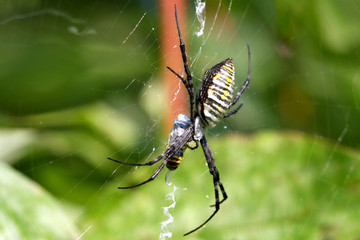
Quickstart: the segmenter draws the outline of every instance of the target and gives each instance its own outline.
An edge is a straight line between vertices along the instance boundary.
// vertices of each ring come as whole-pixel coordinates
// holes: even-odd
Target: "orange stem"
[[[161,55],[163,60],[161,64],[161,81],[163,82],[166,93],[166,110],[164,116],[164,121],[163,129],[165,134],[168,135],[170,130],[172,127],[174,119],[175,119],[179,113],[188,114],[188,103],[186,95],[187,93],[185,88],[178,78],[165,67],[168,66],[175,70],[178,74],[182,75],[184,71],[182,60],[179,47],[179,40],[176,26],[174,5],[177,4],[177,11],[180,27],[182,32],[186,33],[185,28],[186,17],[185,10],[186,0],[159,0],[160,10],[160,23],[161,27],[160,36],[160,41]],[[182,35],[183,39],[184,35]]]

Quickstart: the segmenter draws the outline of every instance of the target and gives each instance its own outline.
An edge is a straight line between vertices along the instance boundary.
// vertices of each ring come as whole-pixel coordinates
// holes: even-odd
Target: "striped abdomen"
[[[183,159],[184,152],[186,148],[183,148],[181,149],[169,158],[166,164],[166,166],[170,171],[177,169],[177,168],[180,164]]]
[[[202,122],[204,128],[209,127],[214,127],[224,116],[228,111],[231,102],[233,97],[234,85],[234,71],[235,71],[232,58],[229,58],[217,64],[208,70],[206,72],[204,78],[200,87],[197,93],[196,100],[196,106]]]
[[[179,114],[177,118],[174,120],[174,124],[172,129],[170,132],[168,140],[166,149],[170,149],[169,148],[172,144],[176,143],[177,139],[186,131],[191,124],[191,121],[189,117],[183,114]],[[185,144],[182,148],[172,155],[169,158],[166,164],[166,167],[170,170],[175,170],[180,164],[183,159],[184,152],[187,148],[187,144]]]

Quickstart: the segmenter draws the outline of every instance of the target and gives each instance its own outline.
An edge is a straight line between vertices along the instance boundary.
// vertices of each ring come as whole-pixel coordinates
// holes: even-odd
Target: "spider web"
[[[105,159],[110,156],[126,162],[145,162],[154,159],[164,150],[168,133],[162,133],[164,112],[175,99],[167,100],[160,78],[160,65],[164,57],[159,54],[160,38],[158,34],[163,23],[158,21],[159,7],[156,2],[127,0],[122,2],[106,1],[76,2],[20,1],[5,1],[0,12],[0,92],[0,159],[30,183],[35,183],[59,205],[66,221],[51,224],[61,229],[67,229],[72,239],[98,239],[102,236],[120,236],[124,239],[153,239],[162,234],[162,222],[170,222],[163,212],[164,207],[172,207],[166,197],[167,193],[173,193],[172,223],[168,229],[175,239],[200,224],[214,210],[207,207],[213,203],[213,186],[201,149],[186,152],[184,162],[173,175],[172,181],[182,191],[176,191],[164,183],[164,173],[151,183],[133,191],[117,190],[117,186],[126,186],[146,180],[156,168],[138,168],[115,164]],[[305,5],[296,6],[281,2],[276,5],[267,1],[196,1],[187,4],[187,25],[181,27],[186,43],[190,65],[196,87],[200,84],[204,71],[229,56],[234,57],[237,88],[245,80],[247,69],[247,44],[251,46],[252,70],[250,86],[240,99],[244,105],[238,114],[221,122],[216,128],[208,131],[207,136],[229,197],[222,205],[220,212],[196,237],[203,240],[213,236],[222,239],[264,239],[257,229],[261,228],[267,237],[277,239],[284,236],[293,239],[304,237],[341,238],[355,239],[360,233],[348,222],[355,222],[360,212],[354,203],[359,197],[359,132],[358,123],[360,117],[358,51],[359,34],[355,33],[358,5],[348,0],[342,9],[334,2],[317,1],[317,10]],[[16,236],[17,231],[0,221],[0,238]],[[12,199],[2,191],[0,199],[22,203],[32,200],[23,200],[20,191],[11,194]],[[24,231],[29,223],[5,217],[5,222],[16,222],[18,227]],[[48,200],[32,202],[45,208]],[[38,218],[56,219],[50,212]],[[325,30],[329,21],[335,30],[331,32]],[[23,219],[32,219],[31,215],[23,212]],[[182,87],[180,80],[175,93]],[[327,204],[313,205],[316,201]],[[287,158],[286,164],[280,161]]]

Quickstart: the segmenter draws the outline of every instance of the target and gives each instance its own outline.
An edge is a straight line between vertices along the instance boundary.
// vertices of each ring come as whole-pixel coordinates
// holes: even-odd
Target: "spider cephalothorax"
[[[205,133],[206,128],[210,128],[216,126],[221,119],[228,117],[234,114],[241,108],[242,104],[232,110],[231,109],[238,101],[241,95],[247,87],[250,81],[251,66],[250,62],[250,47],[248,46],[248,55],[249,61],[247,78],[234,98],[233,94],[235,86],[235,71],[232,57],[217,64],[205,72],[204,77],[195,97],[194,94],[194,88],[192,76],[190,71],[184,44],[181,34],[177,16],[176,5],[175,6],[175,17],[180,43],[180,49],[182,56],[186,78],[183,77],[169,67],[166,67],[172,72],[182,81],[188,92],[190,105],[190,117],[180,114],[174,122],[174,125],[169,135],[168,141],[164,152],[152,161],[144,163],[130,163],[124,162],[110,158],[107,158],[118,163],[135,166],[147,166],[152,165],[162,159],[164,159],[160,166],[149,179],[136,185],[125,187],[119,187],[119,189],[124,189],[137,187],[154,180],[165,166],[170,170],[175,170],[180,164],[183,159],[184,152],[187,148],[196,149],[200,143],[204,153],[210,173],[213,177],[213,181],[215,194],[215,210],[201,225],[185,234],[185,236],[203,227],[218,211],[222,202],[227,199],[227,195],[220,179],[219,171],[216,167],[214,159],[206,138]],[[220,188],[223,198],[220,202],[218,187]],[[194,141],[196,145],[193,148],[189,143]]]

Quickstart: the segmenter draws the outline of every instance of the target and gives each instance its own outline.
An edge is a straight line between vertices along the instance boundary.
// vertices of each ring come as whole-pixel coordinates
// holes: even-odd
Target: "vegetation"
[[[164,197],[174,189],[164,184],[164,172],[153,182],[134,190],[117,190],[117,186],[125,186],[145,180],[156,169],[121,166],[105,159],[109,156],[131,162],[144,162],[163,152],[167,136],[162,135],[163,113],[167,106],[160,78],[162,56],[159,50],[158,4],[154,2],[134,1],[119,3],[112,1],[94,1],[52,2],[36,0],[0,2],[0,239],[94,239],[157,239],[160,232],[160,223],[166,219],[161,208],[172,203]],[[285,1],[232,1],[230,10],[228,1],[209,0],[206,4],[205,35],[199,38],[192,34],[199,29],[191,1],[187,9],[187,28],[183,28],[197,86],[205,69],[230,56],[234,58],[238,85],[246,79],[247,65],[246,43],[250,45],[252,52],[252,76],[250,86],[242,97],[243,107],[238,114],[209,132],[209,141],[229,199],[222,204],[219,214],[202,230],[186,238],[195,239],[359,239],[358,222],[360,211],[359,164],[360,122],[360,33],[358,29],[360,5],[353,1],[320,0],[295,2]],[[199,224],[212,213],[213,185],[202,151],[186,151],[184,161],[171,180],[179,189],[175,192],[176,206],[171,212],[176,220],[170,228],[174,239],[182,239],[182,235]],[[145,11],[147,15],[134,30]]]

